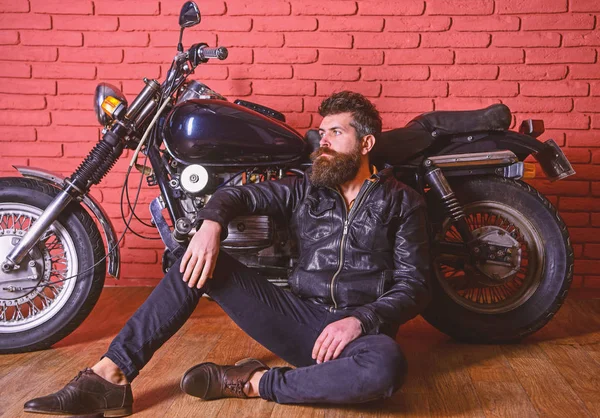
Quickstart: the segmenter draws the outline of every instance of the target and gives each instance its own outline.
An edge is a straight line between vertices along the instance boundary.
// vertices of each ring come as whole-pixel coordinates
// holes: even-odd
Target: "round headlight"
[[[127,101],[125,97],[121,91],[116,87],[108,83],[100,83],[96,88],[94,98],[94,110],[96,114],[98,120],[100,124],[104,126],[109,123],[111,119],[104,111],[102,107],[103,103],[107,97],[111,96],[117,99],[127,108]]]

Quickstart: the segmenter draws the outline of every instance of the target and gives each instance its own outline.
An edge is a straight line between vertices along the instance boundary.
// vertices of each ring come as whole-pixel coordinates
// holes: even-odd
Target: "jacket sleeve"
[[[428,232],[426,226],[426,208],[424,203],[421,199],[420,203],[402,215],[395,236],[394,266],[392,284],[383,295],[373,302],[356,308],[351,315],[359,319],[364,334],[378,334],[380,326],[385,323],[400,325],[415,317],[424,309],[431,299],[429,277],[430,271],[430,258]]]
[[[268,181],[240,186],[234,186],[224,187],[215,192],[206,205],[199,211],[195,227],[199,227],[203,220],[210,220],[218,222],[222,227],[221,240],[226,239],[228,232],[228,225],[231,220],[240,215],[255,214],[275,216],[279,216],[286,220],[290,218],[295,207],[303,198],[306,179],[305,176],[289,176],[275,181]]]

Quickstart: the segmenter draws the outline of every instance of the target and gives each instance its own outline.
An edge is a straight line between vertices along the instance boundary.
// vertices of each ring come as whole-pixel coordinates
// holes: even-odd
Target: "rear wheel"
[[[467,222],[474,236],[493,250],[495,245],[499,246],[497,256],[501,261],[474,262],[467,256],[444,254],[436,254],[433,261],[433,300],[423,315],[427,321],[443,332],[458,340],[477,343],[505,342],[517,340],[538,330],[548,322],[563,303],[572,280],[573,270],[573,253],[566,226],[551,203],[526,183],[497,177],[452,179],[451,185],[464,209]],[[450,221],[434,211],[430,215],[437,231],[436,242],[462,243],[462,238]],[[430,208],[440,207],[436,202],[430,202]]]
[[[46,348],[68,335],[84,320],[91,311],[101,293],[105,276],[106,263],[100,262],[97,266],[91,267],[105,256],[104,247],[99,231],[90,215],[76,203],[71,203],[61,214],[20,264],[19,268],[7,273],[0,271],[0,353],[10,353],[30,351]],[[60,190],[40,181],[20,178],[1,178],[0,183],[0,260],[1,262],[37,219]]]

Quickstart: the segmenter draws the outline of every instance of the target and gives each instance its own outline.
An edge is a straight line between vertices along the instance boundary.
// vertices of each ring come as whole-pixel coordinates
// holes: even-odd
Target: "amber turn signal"
[[[523,163],[524,167],[523,168],[523,174],[522,178],[530,179],[535,178],[536,174],[536,168],[535,163]]]
[[[101,106],[103,110],[109,117],[114,118],[116,113],[117,115],[123,108],[122,102],[116,98],[112,96],[108,96],[103,102]]]

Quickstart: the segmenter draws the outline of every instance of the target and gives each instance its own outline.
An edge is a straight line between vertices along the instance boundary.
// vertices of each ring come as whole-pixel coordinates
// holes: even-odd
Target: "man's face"
[[[344,113],[324,117],[319,129],[321,136],[320,147],[310,155],[313,163],[310,179],[314,185],[335,188],[353,179],[358,173],[362,160],[361,146],[355,129],[350,124],[352,120],[352,113]]]

